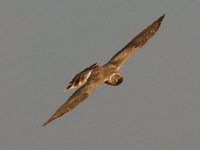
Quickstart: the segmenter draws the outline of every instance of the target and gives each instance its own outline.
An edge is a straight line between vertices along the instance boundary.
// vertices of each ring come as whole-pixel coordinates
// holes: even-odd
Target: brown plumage
[[[94,68],[99,67],[98,63],[94,63],[94,64],[87,68],[82,71],[75,76],[69,84],[70,85],[66,87],[64,91],[66,91],[70,89],[74,88],[86,82],[89,77],[91,73]]]
[[[119,70],[122,65],[130,56],[144,45],[158,30],[160,26],[165,15],[163,15],[157,20],[155,22],[145,29],[140,33],[133,39],[121,50],[112,57],[110,61],[101,67],[96,63],[85,69],[76,75],[69,84],[69,86],[64,90],[68,90],[78,86],[84,83],[86,83],[84,85],[77,90],[75,92],[63,105],[58,108],[58,110],[42,125],[44,126],[50,122],[61,116],[74,108],[81,102],[88,97],[91,92],[97,87],[101,84],[104,83],[115,86],[121,84],[123,80],[122,76],[119,72]]]

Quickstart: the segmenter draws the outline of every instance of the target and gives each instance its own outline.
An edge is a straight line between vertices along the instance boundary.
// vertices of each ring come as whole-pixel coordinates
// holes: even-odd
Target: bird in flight
[[[84,85],[79,88],[79,89],[75,91],[75,92],[64,104],[60,106],[56,112],[42,125],[44,126],[59,117],[60,117],[77,106],[78,104],[88,97],[93,90],[100,85],[100,84],[105,83],[109,85],[116,86],[122,83],[123,79],[123,78],[119,71],[120,68],[123,64],[128,58],[145,44],[158,30],[164,18],[165,14],[159,18],[135,37],[123,48],[110,59],[106,64],[101,67],[96,63],[85,69],[76,75],[69,84],[69,86],[64,90],[66,91],[70,89],[74,88],[82,84]]]

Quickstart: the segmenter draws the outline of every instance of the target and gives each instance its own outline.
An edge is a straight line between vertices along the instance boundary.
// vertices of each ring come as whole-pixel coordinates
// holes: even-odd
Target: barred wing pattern
[[[94,79],[96,80],[91,80],[87,82],[81,87],[76,91],[75,92],[65,103],[58,108],[58,110],[42,125],[44,126],[57,118],[60,117],[77,106],[77,105],[89,96],[92,91],[102,83],[104,82],[104,79],[96,79],[98,80]]]
[[[82,71],[75,76],[69,84],[69,86],[65,88],[64,92],[65,91],[66,91],[70,89],[74,88],[86,82],[90,75],[93,69],[99,67],[98,63],[94,63],[94,64],[87,68]]]
[[[115,65],[119,70],[122,65],[130,56],[144,45],[145,45],[148,40],[157,32],[160,26],[165,15],[163,15],[156,21],[145,29],[140,33],[125,46],[124,48],[114,55],[108,63],[116,64]]]
[[[108,63],[101,67],[99,67],[98,63],[96,63],[85,69],[76,75],[69,84],[69,86],[64,90],[68,90],[78,86],[84,83],[86,83],[84,85],[77,90],[75,92],[65,103],[61,106],[60,107],[43,125],[44,126],[50,122],[63,115],[74,108],[81,102],[89,96],[92,91],[102,83],[106,82],[112,78],[114,82],[118,83],[119,75],[121,80],[122,79],[123,79],[121,75],[118,70],[119,70],[122,65],[131,55],[145,44],[158,30],[160,26],[165,15],[163,15],[156,21],[140,33],[133,39],[121,50],[111,58],[111,59]],[[116,76],[114,75],[118,75],[118,77]],[[110,85],[114,85],[116,84],[112,84]]]

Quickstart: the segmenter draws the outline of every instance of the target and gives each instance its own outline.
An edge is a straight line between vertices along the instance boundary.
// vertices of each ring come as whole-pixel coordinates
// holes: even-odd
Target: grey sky
[[[200,146],[200,69],[200,52],[199,48],[200,38],[200,1],[176,0],[161,1],[157,0],[140,1],[126,0],[121,1],[117,0],[96,1],[92,0],[75,0],[71,1],[63,0],[58,1],[20,0],[1,0],[0,5],[0,96],[0,149],[31,150],[47,150],[51,149],[68,150],[103,150],[107,149],[112,150],[132,149],[137,150],[198,150]],[[123,83],[116,87],[109,86],[105,84],[100,85],[84,102],[79,104],[75,109],[44,127],[42,125],[55,111],[58,107],[64,103],[75,90],[71,90],[64,93],[64,89],[76,74],[96,62],[103,66],[106,62],[135,36],[163,14],[167,14],[158,32],[148,43],[125,62],[120,71],[124,78]]]

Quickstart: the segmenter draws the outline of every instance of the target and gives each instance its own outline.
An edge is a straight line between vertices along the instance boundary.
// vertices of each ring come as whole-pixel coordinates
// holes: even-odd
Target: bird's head
[[[117,86],[123,82],[123,78],[121,74],[119,73],[113,73],[110,78],[110,79],[105,82],[106,84],[114,86]]]

